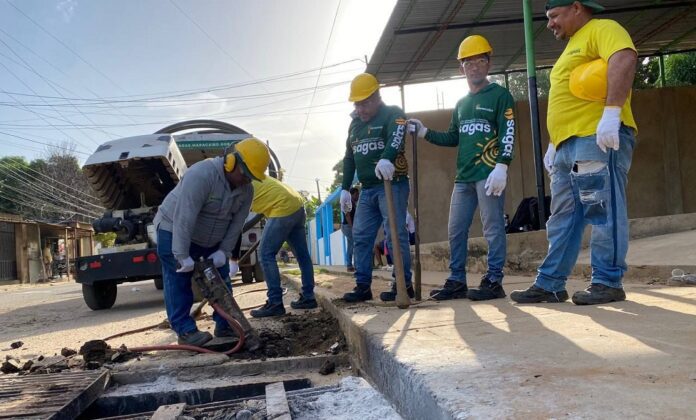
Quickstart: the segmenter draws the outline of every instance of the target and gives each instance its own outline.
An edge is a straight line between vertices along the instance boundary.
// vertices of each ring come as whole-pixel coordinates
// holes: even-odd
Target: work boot
[[[298,300],[291,302],[290,306],[294,309],[313,309],[319,307],[315,298],[307,299],[301,293]]]
[[[212,339],[212,335],[208,332],[203,332],[197,329],[192,331],[178,336],[178,345],[187,345],[200,347]]]
[[[615,288],[607,286],[603,284],[596,283],[592,283],[586,290],[575,292],[572,297],[572,302],[578,305],[585,305],[602,304],[612,302],[624,301],[626,298],[623,288]]]
[[[237,332],[228,325],[221,327],[216,326],[214,332],[214,336],[219,338],[223,337],[224,338],[232,337],[230,338],[237,338],[238,336]]]
[[[354,267],[352,266],[348,266],[347,268],[347,272],[350,272],[351,273],[356,271]]]
[[[285,315],[286,311],[282,302],[278,303],[272,303],[266,300],[266,304],[262,307],[258,309],[252,310],[250,313],[252,317],[257,318],[277,316]]]
[[[397,291],[396,286],[396,282],[392,282],[392,286],[390,291],[382,292],[380,295],[380,299],[384,302],[390,302],[396,300]],[[413,300],[415,293],[412,285],[408,285],[406,289],[408,297]]]
[[[563,290],[558,292],[550,292],[533,285],[525,290],[516,290],[511,293],[510,298],[517,303],[543,303],[541,302],[557,303],[566,301],[569,297],[567,291]]]
[[[372,300],[372,295],[371,291],[370,286],[363,286],[357,285],[352,292],[345,293],[343,297],[345,301],[350,303],[359,302],[370,300]]]
[[[504,298],[506,295],[502,287],[501,282],[496,282],[492,281],[486,276],[482,277],[480,285],[478,289],[477,288],[469,289],[467,294],[467,298],[473,301],[492,300],[490,299]]]
[[[430,292],[430,297],[437,301],[467,298],[467,286],[465,282],[463,282],[452,280],[446,280],[446,281],[442,289],[435,289]]]

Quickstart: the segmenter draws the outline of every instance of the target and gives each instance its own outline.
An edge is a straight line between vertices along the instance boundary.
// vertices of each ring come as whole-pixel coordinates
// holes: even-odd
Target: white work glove
[[[497,163],[495,167],[488,177],[485,184],[486,191],[486,195],[489,196],[492,194],[496,196],[500,196],[503,192],[505,188],[507,180],[507,165],[499,163]]]
[[[224,252],[220,250],[218,250],[208,256],[208,259],[210,259],[213,261],[213,265],[217,268],[219,268],[225,265],[226,264],[228,259]]]
[[[237,273],[239,269],[238,261],[234,260],[230,260],[229,267],[229,274],[230,278],[234,277]]]
[[[410,119],[406,121],[408,125],[408,130],[410,133],[415,132],[417,131],[419,139],[420,138],[424,138],[428,131],[428,130],[419,119]]]
[[[189,256],[184,259],[179,261],[179,265],[180,267],[175,271],[178,273],[185,273],[193,271],[194,267],[194,263],[193,259]]]
[[[395,170],[395,168],[391,161],[387,159],[380,159],[377,164],[375,168],[375,173],[377,178],[384,180],[392,180]]]
[[[340,203],[341,211],[344,213],[348,213],[352,211],[352,201],[350,193],[346,190],[342,190],[341,192],[340,199]]]
[[[621,123],[620,115],[621,113],[621,108],[616,106],[605,106],[604,111],[596,130],[596,143],[601,150],[606,153],[608,148],[611,148],[618,152],[619,149],[619,131]]]
[[[555,145],[554,147],[553,143],[549,143],[546,153],[543,160],[544,164],[545,167],[548,173],[550,174],[553,168],[553,165],[556,152]]]

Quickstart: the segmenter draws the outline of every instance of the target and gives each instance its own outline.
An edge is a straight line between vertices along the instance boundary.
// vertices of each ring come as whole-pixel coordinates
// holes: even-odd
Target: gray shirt
[[[160,206],[153,222],[156,228],[172,232],[173,239],[172,252],[179,262],[189,256],[189,249],[191,242],[203,247],[212,247],[219,243],[219,247],[229,258],[242,229],[244,222],[248,215],[253,197],[253,188],[251,184],[233,188],[225,178],[222,156],[195,163],[189,168],[181,181],[166,197]]]

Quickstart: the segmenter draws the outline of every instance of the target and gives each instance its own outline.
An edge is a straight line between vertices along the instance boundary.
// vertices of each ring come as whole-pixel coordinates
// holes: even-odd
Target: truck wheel
[[[157,278],[155,278],[154,281],[155,288],[158,290],[163,290],[164,287],[163,282],[163,278],[161,277]]]
[[[242,282],[246,284],[251,283],[253,282],[254,270],[252,266],[243,266],[245,267],[240,267]]]
[[[254,266],[254,276],[256,281],[259,282],[263,282],[265,281],[265,277],[261,264],[257,262]]]
[[[93,310],[109,309],[114,305],[117,295],[117,284],[114,282],[99,282],[91,285],[86,284],[82,284],[83,297],[88,307]]]

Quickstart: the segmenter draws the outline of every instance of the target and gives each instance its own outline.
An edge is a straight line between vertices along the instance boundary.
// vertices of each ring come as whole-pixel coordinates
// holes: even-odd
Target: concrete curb
[[[352,318],[332,302],[336,297],[319,288],[315,293],[316,299],[323,309],[332,314],[337,320],[345,336],[354,367],[376,387],[397,409],[404,418],[433,419],[451,419],[455,415],[439,405],[437,397],[424,380],[414,369],[398,361],[394,354],[385,348],[378,337],[370,336],[365,329],[352,322]],[[293,287],[297,289],[301,288],[301,281],[282,273],[283,278]],[[344,273],[336,272],[337,275],[347,275]]]

